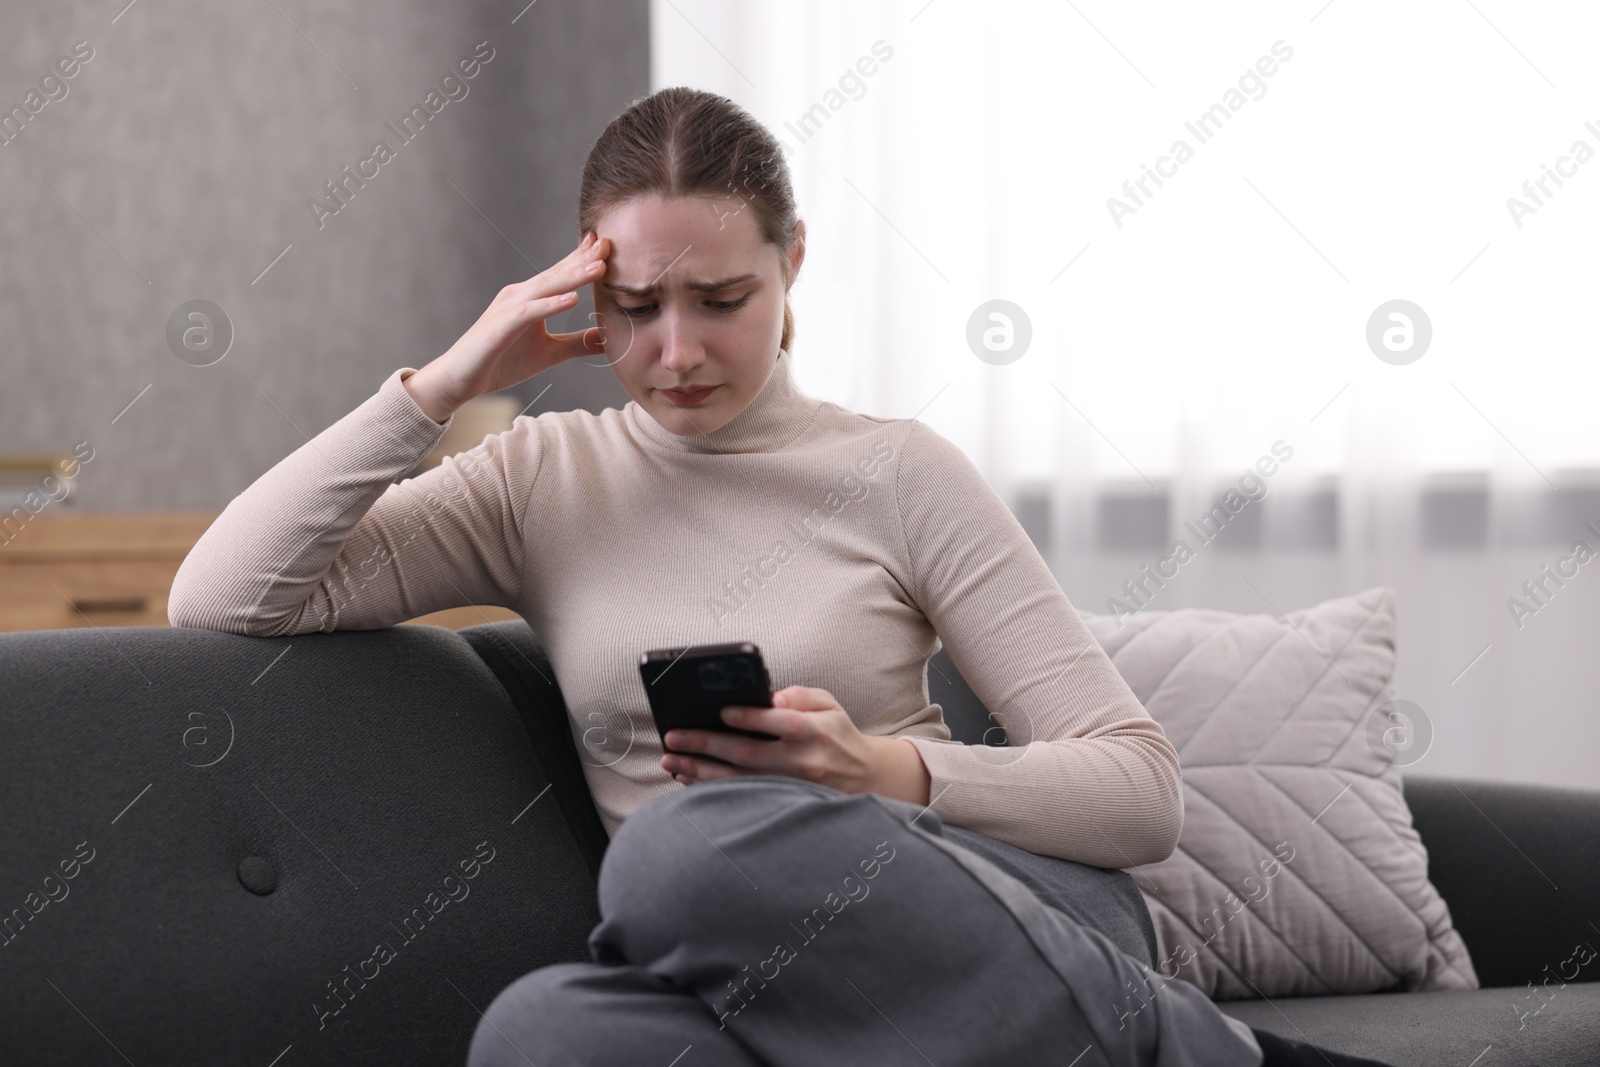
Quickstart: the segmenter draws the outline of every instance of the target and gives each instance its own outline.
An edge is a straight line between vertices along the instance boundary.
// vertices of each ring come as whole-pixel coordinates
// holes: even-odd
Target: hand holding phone
[[[639,668],[664,750],[666,733],[673,729],[715,730],[765,740],[779,740],[775,735],[731,726],[722,720],[722,709],[728,706],[773,707],[770,681],[758,647],[749,641],[646,651],[640,655]],[[697,753],[696,759],[716,759],[711,756]]]

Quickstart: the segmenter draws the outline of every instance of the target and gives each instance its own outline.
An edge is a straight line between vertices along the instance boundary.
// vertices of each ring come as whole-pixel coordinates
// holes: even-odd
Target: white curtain
[[[1594,416],[1600,368],[1593,324],[1600,183],[1600,95],[1586,49],[1600,28],[1600,13],[1582,5],[1367,8],[1349,4],[1139,5],[1039,3],[655,0],[652,87],[687,83],[738,100],[784,140],[809,234],[807,259],[795,288],[797,374],[807,391],[867,413],[919,418],[962,447],[1018,513],[1078,609],[1101,613],[1141,607],[1124,590],[1150,568],[1174,575],[1159,588],[1145,579],[1145,610],[1195,606],[1276,614],[1383,583],[1398,590],[1400,609],[1398,695],[1423,709],[1407,771],[1600,786],[1600,564],[1579,561],[1576,541],[1600,552],[1600,437]],[[1028,348],[1010,363],[968,343],[974,312],[995,299],[1020,307],[1032,333]],[[1378,332],[1411,330],[1409,354],[1369,345],[1369,319],[1394,300],[1422,309],[1380,321]],[[1215,540],[1204,544],[1187,523],[1248,497]],[[984,320],[1019,337],[1021,316]],[[1161,562],[1182,538],[1193,558]],[[1425,315],[1432,341],[1414,355]]]

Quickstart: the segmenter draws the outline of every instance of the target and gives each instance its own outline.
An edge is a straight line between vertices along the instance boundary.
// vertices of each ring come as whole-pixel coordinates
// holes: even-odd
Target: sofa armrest
[[[0,633],[0,950],[0,1062],[25,1064],[158,1063],[174,1067],[279,1061],[279,1067],[345,1064],[461,1063],[481,1010],[518,977],[552,964],[588,960],[587,936],[599,920],[593,873],[551,795],[556,787],[499,678],[456,632],[428,624],[262,639],[197,628],[127,626]]]
[[[1405,776],[1402,790],[1429,858],[1428,876],[1448,905],[1455,926],[1466,943],[1482,987],[1518,987],[1554,976],[1580,981],[1600,981],[1600,961],[1590,963],[1578,976],[1556,972],[1583,941],[1600,951],[1600,794],[1599,790],[1447,777]]]

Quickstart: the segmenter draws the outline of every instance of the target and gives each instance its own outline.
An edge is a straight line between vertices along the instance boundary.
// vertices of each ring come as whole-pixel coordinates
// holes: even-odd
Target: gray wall
[[[648,1],[432,3],[413,0],[276,0],[236,4],[183,0],[77,3],[0,1],[0,118],[16,107],[39,109],[25,124],[12,117],[0,154],[0,453],[69,451],[80,440],[94,447],[69,506],[94,509],[219,508],[266,469],[369,396],[395,367],[421,366],[444,351],[473,323],[501,286],[541,271],[576,243],[576,184],[587,149],[609,119],[648,88]],[[531,412],[626,403],[611,371],[574,361],[517,388],[524,403],[550,384]],[[196,298],[218,304],[233,326],[232,347],[215,363],[216,347],[180,359],[168,343],[168,317]],[[394,153],[321,227],[307,201],[333,203],[323,186],[370,156],[380,138]],[[433,91],[436,111],[408,144],[390,130]],[[81,40],[94,51],[70,78],[45,79]],[[494,52],[469,80],[452,68],[481,42]],[[579,329],[591,311],[587,298],[550,328]]]

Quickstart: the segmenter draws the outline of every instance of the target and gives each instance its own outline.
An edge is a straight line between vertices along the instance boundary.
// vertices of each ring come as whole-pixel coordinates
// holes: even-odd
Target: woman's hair
[[[581,176],[578,209],[579,234],[595,229],[599,217],[618,204],[637,196],[654,194],[667,198],[702,195],[738,198],[743,204],[730,209],[730,214],[752,209],[763,239],[779,248],[786,287],[793,280],[788,259],[796,239],[794,229],[798,216],[789,169],[778,140],[748,112],[726,96],[678,85],[637,99],[607,125],[589,151]],[[780,348],[788,350],[794,334],[793,314],[786,294]]]

